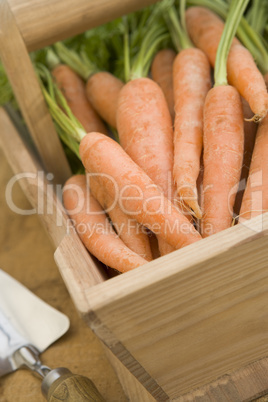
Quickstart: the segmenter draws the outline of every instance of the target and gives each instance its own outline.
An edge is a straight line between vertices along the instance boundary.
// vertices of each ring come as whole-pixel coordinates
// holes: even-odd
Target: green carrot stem
[[[60,138],[71,151],[81,160],[80,154],[79,151],[79,143],[74,139],[68,135],[56,121],[54,121],[54,122],[56,129],[57,132]]]
[[[186,2],[186,0],[180,0],[180,20],[182,29],[185,34],[188,38],[189,42],[190,41],[190,37],[189,39],[186,26],[185,16]]]
[[[174,6],[172,6],[166,9],[165,17],[169,28],[169,29],[173,43],[177,51],[179,52],[184,49],[190,48],[194,47],[189,37],[188,36],[187,31],[183,29],[183,27],[178,17],[177,12]]]
[[[268,18],[268,5],[267,1],[263,0],[253,0],[252,5],[249,10],[246,16],[247,20],[251,26],[254,30],[256,32],[261,36],[263,32]]]
[[[261,37],[255,32],[243,16],[237,29],[237,35],[240,40],[245,47],[250,51],[262,73],[265,74],[268,70],[268,53],[266,48]],[[202,6],[207,8],[219,15],[222,19],[226,19],[228,11],[228,5],[225,1],[221,0],[187,0],[187,6]]]
[[[127,81],[129,79],[130,75],[130,61],[129,42],[129,32],[128,21],[126,16],[123,17],[124,27],[125,25],[124,34],[124,71],[125,81]]]
[[[149,71],[152,59],[161,43],[168,38],[168,34],[165,27],[156,23],[157,24],[151,24],[151,28],[147,32],[140,47],[139,51],[134,60],[130,69],[129,73],[129,77],[126,77],[126,81],[147,76]]]
[[[52,70],[57,67],[61,63],[60,59],[57,55],[52,49],[53,48],[49,48],[47,49],[46,60],[47,64],[50,70]]]
[[[227,78],[227,60],[230,48],[238,26],[241,18],[245,10],[249,0],[232,0],[225,24],[224,28],[217,51],[215,64],[214,77],[215,82],[214,86],[224,85],[228,85]]]
[[[73,115],[65,99],[55,84],[49,72],[44,65],[36,65],[36,69],[39,79],[41,87],[43,94],[48,106],[51,115],[53,119],[61,128],[68,136],[79,143],[86,134],[85,130],[77,119]],[[46,89],[43,83],[43,79],[46,82],[48,89]],[[60,106],[56,103],[59,102]]]
[[[61,60],[65,63],[84,79],[86,81],[92,75],[98,71],[97,67],[92,63],[90,63],[89,59],[87,63],[85,63],[85,62],[76,52],[67,48],[63,43],[59,42],[57,42],[54,46],[57,54]]]

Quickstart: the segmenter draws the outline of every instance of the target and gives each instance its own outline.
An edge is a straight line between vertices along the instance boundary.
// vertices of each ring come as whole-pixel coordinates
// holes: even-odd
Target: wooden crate
[[[131,401],[246,401],[253,400],[268,392],[267,345],[267,331],[268,249],[267,245],[268,223],[268,214],[253,219],[245,225],[239,225],[158,259],[132,271],[108,280],[101,266],[88,253],[73,230],[68,232],[68,220],[61,203],[52,189],[50,178],[46,173],[53,172],[56,183],[61,183],[71,174],[44,101],[28,55],[28,50],[33,50],[154,2],[155,1],[121,0],[77,0],[74,7],[72,0],[36,0],[29,2],[18,0],[0,0],[0,56],[5,66],[36,148],[36,155],[28,149],[5,111],[0,109],[0,134],[1,144],[15,173],[27,172],[31,174],[19,181],[31,204],[37,209],[41,198],[49,207],[40,217],[55,247],[55,260],[78,311],[89,326],[102,341],[126,392]]]

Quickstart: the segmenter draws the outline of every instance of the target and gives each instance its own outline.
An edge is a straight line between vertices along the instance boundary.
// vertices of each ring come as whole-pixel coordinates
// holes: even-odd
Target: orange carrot
[[[209,91],[205,101],[204,114],[204,151],[203,155],[204,167],[204,176],[203,180],[204,192],[204,211],[201,226],[203,236],[206,237],[225,229],[231,226],[232,222],[234,204],[242,168],[244,139],[243,120],[243,110],[240,96],[236,88],[227,84],[227,61],[232,41],[244,11],[249,0],[240,0],[233,2],[229,10],[223,32],[220,39],[217,51],[214,74],[215,83],[213,88]]]
[[[96,66],[89,61],[86,63],[79,57],[77,53],[67,48],[62,42],[59,42],[54,45],[58,56],[63,62],[67,64],[83,78],[86,83],[86,96],[88,97],[89,101],[98,114],[103,118],[103,120],[116,129],[116,115],[117,101],[119,93],[124,84],[124,83],[109,72],[99,72]]]
[[[240,97],[236,89],[228,85],[224,86],[217,86],[210,90],[206,99],[204,113],[204,176],[203,180],[204,194],[204,205],[202,223],[202,236],[206,237],[225,229],[231,226],[234,202],[237,191],[241,173],[243,154],[243,140],[244,136],[243,127],[243,112]]]
[[[139,78],[127,83],[121,91],[118,102],[117,119],[117,126],[119,135],[120,143],[124,149],[136,164],[141,167],[144,171],[163,192],[166,197],[173,202],[176,197],[175,187],[172,179],[173,157],[173,134],[171,117],[168,108],[163,92],[157,84],[152,80],[148,78]],[[168,244],[166,247],[162,240],[160,240],[159,248],[162,256],[173,251]]]
[[[86,179],[84,175],[78,175],[70,178],[66,183],[63,190],[63,202],[67,212],[73,221],[79,236],[88,250],[102,262],[112,268],[116,269],[121,272],[125,272],[133,269],[146,263],[147,261],[129,249],[118,237],[114,231],[101,207],[95,199],[90,194],[86,183]]]
[[[264,76],[264,80],[266,85],[267,91],[268,89],[268,74],[267,72]]]
[[[210,65],[206,55],[200,50],[194,47],[189,37],[185,27],[185,1],[180,0],[180,19],[174,6],[168,7],[165,14],[165,18],[175,47],[178,53],[173,64],[173,78],[175,110],[174,135],[174,160],[173,175],[177,190],[179,195],[197,218],[200,219],[202,215],[198,202],[198,198],[196,184],[200,168],[200,160],[203,142],[203,109],[206,95],[211,87]]]
[[[201,50],[194,48],[188,48],[181,51],[176,57],[173,68],[174,95],[175,103],[175,118],[174,141],[174,163],[173,174],[179,195],[182,197],[186,204],[190,206],[194,212],[196,217],[200,219],[202,215],[197,198],[196,182],[200,171],[200,160],[203,144],[203,111],[205,100],[207,93],[211,87],[210,68],[208,60],[206,56]]]
[[[86,169],[92,173],[98,173],[100,175],[100,182],[105,189],[114,200],[119,195],[118,202],[125,213],[134,218],[140,223],[158,235],[175,248],[180,248],[199,240],[201,237],[188,220],[164,195],[154,183],[146,174],[126,153],[121,146],[111,139],[99,133],[91,133],[83,138],[80,145],[80,153],[82,161]]]
[[[113,200],[105,190],[99,183],[97,176],[89,174],[87,175],[90,191],[93,196],[99,203],[103,209],[109,216],[112,222],[114,228],[116,232],[121,239],[126,245],[129,248],[148,261],[152,261],[152,254],[149,239],[146,233],[144,228],[134,219],[132,219],[125,214],[121,209],[118,202],[113,202]]]
[[[240,210],[243,196],[246,184],[248,178],[251,160],[254,147],[255,139],[258,126],[247,120],[252,116],[252,112],[246,100],[242,97],[242,102],[244,121],[244,150],[243,163],[240,180],[239,187],[236,197],[234,208],[235,215],[238,215]]]
[[[252,111],[255,115],[253,119],[258,122],[266,115],[268,107],[268,96],[264,80],[262,75],[256,66],[253,58],[248,50],[242,46],[237,39],[233,39],[232,45],[230,49],[227,65],[228,77],[228,82],[232,85],[236,87],[239,92],[248,102]],[[188,31],[195,45],[206,53],[213,67],[215,64],[217,48],[223,31],[224,25],[221,19],[208,9],[201,7],[189,7],[186,12],[186,21]]]
[[[88,98],[90,102],[94,108],[103,119],[110,125],[116,129],[116,118],[117,104],[120,91],[124,85],[123,82],[110,73],[108,72],[99,72],[90,76],[86,84],[86,93]]]
[[[268,132],[268,115],[259,124],[250,167],[249,176],[246,187],[239,216],[239,222],[243,222],[244,220],[252,218],[264,212],[268,212],[268,166],[267,162],[268,158],[268,144],[267,140]]]
[[[85,85],[81,78],[67,65],[60,64],[53,69],[52,74],[59,88],[62,92],[65,97],[69,107],[74,115],[80,122],[84,128],[86,132],[97,131],[107,134],[107,130],[104,124],[96,112],[92,107],[87,98],[86,94]]]
[[[173,83],[173,63],[177,54],[171,49],[161,49],[156,55],[152,63],[151,70],[152,79],[160,86],[165,96],[169,109],[171,116],[173,122],[175,115],[174,106]]]

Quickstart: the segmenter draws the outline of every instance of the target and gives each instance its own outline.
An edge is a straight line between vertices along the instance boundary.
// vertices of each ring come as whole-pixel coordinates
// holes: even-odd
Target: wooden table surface
[[[108,402],[123,402],[127,401],[120,384],[105,354],[99,341],[78,315],[71,300],[53,259],[53,248],[36,215],[22,216],[11,211],[7,205],[5,197],[5,188],[13,174],[0,148],[0,268],[10,274],[43,300],[69,317],[70,321],[70,329],[65,335],[42,354],[43,363],[52,368],[63,366],[68,368],[73,372],[86,376],[92,379],[101,393]],[[0,402],[40,402],[44,401],[40,388],[41,382],[39,378],[27,370],[20,370],[0,378]],[[13,200],[18,207],[28,209],[32,208],[17,183],[14,187]]]

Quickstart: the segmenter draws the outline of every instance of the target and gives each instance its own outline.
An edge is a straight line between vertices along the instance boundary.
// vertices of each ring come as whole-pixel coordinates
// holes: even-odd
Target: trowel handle
[[[74,374],[66,368],[58,368],[52,370],[47,374],[43,380],[42,385],[42,392],[49,402],[56,402],[60,401],[73,402],[83,402],[87,401],[96,402],[106,402],[103,398],[92,381],[86,377],[80,375]]]

